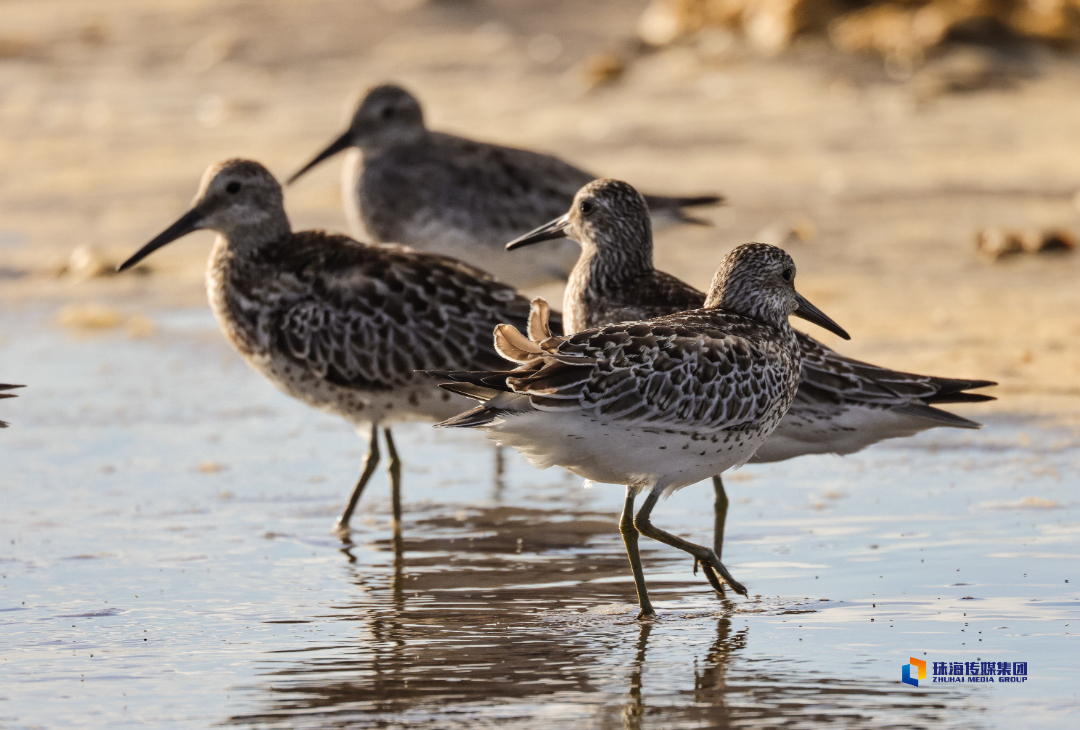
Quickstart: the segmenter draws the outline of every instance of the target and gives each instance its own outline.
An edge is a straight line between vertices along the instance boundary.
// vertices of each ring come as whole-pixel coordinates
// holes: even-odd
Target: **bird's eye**
[[[239,192],[241,188],[241,183],[234,181],[229,183],[226,187],[226,191],[230,194],[235,194]]]
[[[584,215],[588,215],[592,213],[595,208],[595,204],[590,200],[587,199],[580,202],[579,207],[580,212]]]
[[[395,113],[394,107],[388,106],[382,109],[380,113],[383,119],[389,119],[393,117]]]
[[[783,279],[789,283],[792,279],[793,275],[793,271],[789,268],[783,270],[782,275]]]

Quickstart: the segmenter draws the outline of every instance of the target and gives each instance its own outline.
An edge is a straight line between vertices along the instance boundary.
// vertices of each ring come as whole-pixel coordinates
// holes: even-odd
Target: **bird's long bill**
[[[506,244],[505,249],[509,251],[545,241],[565,238],[570,224],[569,212],[562,216],[531,231]]]
[[[204,214],[193,208],[124,262],[117,267],[118,273],[127,270],[160,248],[194,231],[199,229]]]
[[[796,293],[797,309],[792,313],[795,315],[821,327],[837,335],[846,340],[851,340],[850,335],[830,318],[800,294]]]
[[[347,130],[343,134],[336,139],[313,159],[287,180],[286,184],[290,185],[307,172],[323,161],[352,146],[351,135],[351,130]]]

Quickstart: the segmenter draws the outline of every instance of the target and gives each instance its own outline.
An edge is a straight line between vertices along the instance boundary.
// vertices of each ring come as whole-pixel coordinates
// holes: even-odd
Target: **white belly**
[[[666,494],[720,473],[747,460],[762,441],[764,433],[757,431],[718,431],[711,433],[694,433],[646,427],[626,427],[620,424],[601,424],[578,412],[565,414],[531,411],[504,415],[486,428],[488,436],[497,442],[515,448],[534,466],[541,469],[559,465],[588,480],[646,488],[663,484]]]

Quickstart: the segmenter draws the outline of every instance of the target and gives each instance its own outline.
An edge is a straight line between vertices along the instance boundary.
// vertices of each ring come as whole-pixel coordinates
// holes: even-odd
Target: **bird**
[[[486,270],[516,287],[565,280],[578,255],[572,243],[554,250],[515,258],[505,254],[503,244],[566,210],[580,186],[597,177],[550,155],[472,140],[427,129],[418,98],[398,85],[386,84],[373,87],[358,105],[348,129],[287,180],[289,185],[321,162],[342,151],[350,150],[342,175],[342,190],[346,216],[354,235],[384,242],[394,242],[452,256]],[[706,223],[687,214],[682,208],[718,204],[723,200],[718,194],[686,197],[647,196],[652,214],[669,222]]]
[[[952,379],[898,372],[846,357],[798,330],[795,335],[802,353],[801,380],[793,403],[778,426],[750,459],[751,463],[777,462],[808,454],[851,454],[885,439],[911,436],[934,427],[978,429],[982,425],[934,407],[938,404],[992,401],[993,397],[966,391],[997,385],[993,381]],[[627,182],[601,178],[581,187],[567,213],[506,245],[509,251],[565,236],[580,243],[582,253],[569,278],[563,301],[563,330],[566,335],[620,321],[647,319],[702,307],[707,295],[677,278],[654,268],[652,235],[646,200]],[[728,499],[721,477],[713,476],[715,496],[714,550],[721,557]]]
[[[18,397],[14,394],[5,392],[13,389],[26,387],[22,385],[6,384],[0,384],[0,399],[11,398]],[[0,428],[6,428],[10,425],[6,422],[0,420]]]
[[[345,236],[316,230],[293,232],[284,208],[282,186],[262,164],[248,159],[230,159],[207,168],[190,210],[120,265],[119,271],[127,270],[156,250],[196,230],[209,229],[218,234],[209,259],[206,277],[210,306],[227,340],[256,371],[285,393],[313,407],[346,418],[369,443],[361,474],[335,530],[347,538],[351,516],[380,459],[379,430],[381,426],[388,451],[396,546],[400,544],[400,463],[390,425],[407,420],[441,421],[466,409],[471,402],[439,388],[434,380],[415,371],[439,368],[492,368],[502,364],[490,336],[497,323],[527,323],[530,303],[511,287],[461,261],[396,245],[362,243]]]
[[[620,525],[635,581],[642,620],[654,617],[638,554],[638,533],[690,553],[716,591],[723,592],[723,582],[745,597],[747,589],[732,577],[713,550],[668,533],[652,524],[650,515],[659,497],[741,464],[751,457],[780,421],[798,389],[801,352],[788,315],[799,315],[847,339],[847,333],[795,290],[795,264],[784,250],[767,244],[751,243],[734,248],[720,263],[702,308],[680,313],[589,328],[568,336],[554,336],[547,325],[548,304],[534,299],[526,336],[507,323],[495,329],[495,348],[518,368],[494,372],[440,372],[431,374],[449,381],[442,387],[481,401],[481,405],[437,425],[483,429],[495,442],[515,448],[538,469],[558,464],[590,482],[625,484],[626,493]],[[639,492],[647,493],[640,510],[634,516],[634,501]]]

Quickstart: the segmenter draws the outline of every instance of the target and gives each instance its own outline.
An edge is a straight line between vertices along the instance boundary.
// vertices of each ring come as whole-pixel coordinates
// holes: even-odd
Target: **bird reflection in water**
[[[452,516],[433,506],[419,529],[410,529],[406,553],[397,552],[391,542],[342,547],[347,580],[353,584],[353,600],[322,606],[286,649],[258,657],[258,683],[230,693],[237,704],[229,724],[242,727],[408,727],[471,728],[481,725],[534,730],[539,718],[552,727],[589,728],[725,727],[754,722],[781,725],[834,721],[851,728],[934,724],[955,719],[958,710],[979,711],[977,700],[935,692],[933,697],[907,693],[878,678],[857,679],[832,677],[809,648],[788,645],[782,655],[770,655],[764,636],[753,657],[747,651],[756,622],[774,622],[773,607],[758,604],[751,613],[731,601],[707,608],[669,609],[664,620],[642,623],[633,621],[634,586],[626,577],[616,524],[610,515],[562,512],[499,506]],[[656,593],[659,601],[684,601],[688,584],[669,583]],[[648,558],[665,571],[682,562],[659,553]]]
[[[695,657],[693,696],[695,705],[708,707],[708,713],[718,727],[728,727],[730,716],[725,703],[727,666],[732,655],[746,647],[748,627],[733,632],[731,620],[725,617],[717,620],[715,638],[699,662]],[[627,682],[626,701],[621,710],[624,730],[641,730],[647,710],[643,692],[643,670],[646,665],[648,642],[656,624],[652,622],[645,622],[640,625],[635,651],[635,656]],[[665,705],[670,705],[669,694],[665,692]],[[664,714],[665,708],[658,707],[655,714]]]

